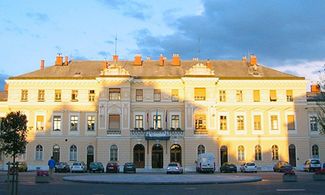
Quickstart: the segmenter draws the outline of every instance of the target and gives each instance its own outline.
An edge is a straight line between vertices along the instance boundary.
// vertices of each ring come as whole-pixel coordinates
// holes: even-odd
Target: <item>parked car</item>
[[[136,167],[134,163],[132,162],[128,162],[124,164],[123,171],[124,173],[133,172],[131,173],[136,173]]]
[[[214,173],[215,171],[215,157],[213,153],[201,153],[203,154],[199,154],[197,159],[196,162],[196,171],[199,172],[207,172]]]
[[[225,162],[227,163],[225,163],[220,167],[220,171],[221,173],[223,172],[228,173],[232,173],[232,172],[236,173],[237,172],[237,168],[236,165],[235,165],[231,163]]]
[[[27,172],[28,169],[27,164],[26,162],[15,162],[18,163],[18,172]],[[13,169],[12,165],[11,163],[10,172],[14,172],[13,171],[14,167]]]
[[[70,167],[68,163],[66,162],[58,162],[55,166],[55,172],[70,172]]]
[[[168,164],[167,168],[167,172],[166,172],[167,174],[172,173],[184,174],[183,173],[183,169],[181,165],[179,165],[181,164],[176,162],[172,162]]]
[[[119,164],[116,162],[108,162],[106,166],[106,173],[118,173],[119,171]]]
[[[71,167],[71,171],[72,173],[75,172],[87,172],[87,167],[84,162],[74,162]]]
[[[319,159],[308,159],[304,164],[304,171],[309,171],[307,172],[319,170],[321,169],[321,163]]]
[[[257,172],[257,167],[255,163],[253,162],[249,162],[251,163],[245,163],[240,166],[240,171],[243,172]]]
[[[282,172],[291,171],[293,168],[288,162],[284,161],[278,161],[274,166],[273,168],[274,172]]]
[[[102,163],[100,162],[91,162],[89,165],[89,172],[99,172],[103,173],[104,171],[104,167]]]

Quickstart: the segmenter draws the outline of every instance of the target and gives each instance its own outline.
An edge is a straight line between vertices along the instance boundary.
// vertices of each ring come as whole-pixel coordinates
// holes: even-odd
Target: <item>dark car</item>
[[[290,171],[294,168],[287,162],[283,161],[278,161],[274,166],[273,168],[274,172],[285,172]]]
[[[99,172],[103,173],[104,171],[104,167],[102,163],[100,162],[91,162],[89,166],[89,172]]]
[[[128,162],[124,164],[123,172],[126,173],[130,173],[128,172],[135,173],[136,173],[136,168],[135,164],[131,162]]]
[[[226,173],[230,173],[234,172],[235,173],[237,172],[237,168],[236,165],[235,165],[231,163],[225,163],[220,167],[220,171],[222,174],[222,172]]]
[[[106,166],[106,173],[118,173],[119,171],[119,164],[116,162],[108,162]]]
[[[60,162],[56,164],[55,167],[55,172],[70,172],[70,167],[68,163],[64,162]]]

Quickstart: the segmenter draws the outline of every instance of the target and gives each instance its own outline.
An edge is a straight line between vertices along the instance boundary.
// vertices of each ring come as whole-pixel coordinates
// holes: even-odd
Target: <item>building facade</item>
[[[18,76],[11,77],[6,81],[7,87],[0,97],[0,117],[5,117],[9,111],[20,111],[27,115],[28,123],[28,143],[25,154],[19,156],[19,160],[27,162],[29,169],[46,168],[48,159],[53,156],[55,160],[68,162],[83,161],[88,164],[94,160],[105,164],[109,161],[117,161],[121,164],[132,161],[140,169],[148,170],[165,168],[169,162],[176,161],[181,163],[187,171],[195,170],[195,164],[198,154],[205,152],[215,153],[217,169],[223,162],[231,162],[238,165],[252,160],[263,170],[271,170],[275,162],[279,160],[287,161],[300,169],[307,158],[315,157],[325,161],[325,137],[319,134],[319,126],[316,119],[318,106],[314,100],[309,101],[306,95],[307,81],[303,78],[280,72],[258,64],[256,56],[252,55],[249,60],[219,61],[210,60],[200,61],[196,59],[188,61],[181,60],[179,55],[173,55],[171,61],[162,56],[157,60],[143,60],[139,54],[132,61],[121,61],[114,55],[112,61],[69,61],[67,57],[57,56],[54,65],[45,68],[43,60],[39,70]],[[10,160],[2,155],[0,161],[0,169],[6,169],[5,163]]]

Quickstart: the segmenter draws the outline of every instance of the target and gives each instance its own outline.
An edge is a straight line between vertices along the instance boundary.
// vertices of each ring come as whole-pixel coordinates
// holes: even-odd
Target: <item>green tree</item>
[[[319,71],[320,75],[320,80],[318,84],[320,89],[320,94],[319,92],[318,97],[316,101],[317,104],[319,109],[318,112],[318,123],[320,126],[320,133],[324,135],[325,135],[325,91],[325,63],[321,71]]]

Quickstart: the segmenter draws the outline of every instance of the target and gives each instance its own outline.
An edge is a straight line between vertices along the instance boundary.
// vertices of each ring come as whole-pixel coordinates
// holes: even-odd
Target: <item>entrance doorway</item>
[[[133,151],[133,161],[137,169],[138,168],[144,168],[145,164],[145,149],[143,145],[142,144],[138,144],[134,146]]]
[[[58,145],[54,145],[53,147],[53,151],[52,155],[55,162],[60,162],[60,147]]]
[[[225,163],[226,162],[228,162],[228,157],[227,146],[222,146],[220,149],[220,159],[221,165]]]
[[[94,162],[94,147],[91,145],[90,144],[87,148],[87,169],[89,169],[89,166],[91,162]]]
[[[171,146],[170,151],[170,162],[177,162],[181,164],[182,164],[182,155],[181,146],[177,144],[175,144]]]
[[[294,144],[290,144],[289,147],[289,164],[290,164],[294,167],[296,167],[296,149]]]
[[[152,148],[152,168],[163,168],[163,147],[159,144],[155,144]]]

